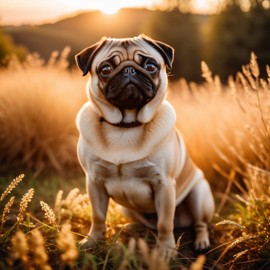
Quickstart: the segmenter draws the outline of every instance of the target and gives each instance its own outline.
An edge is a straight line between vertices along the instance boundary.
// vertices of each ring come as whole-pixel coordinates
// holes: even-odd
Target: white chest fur
[[[100,116],[94,109],[91,102],[87,102],[80,111],[77,118],[77,123],[81,138],[89,147],[88,151],[89,151],[101,159],[111,163],[118,164],[131,162],[143,159],[151,154],[156,147],[161,144],[171,133],[174,128],[176,118],[175,113],[171,105],[166,101],[164,101],[157,112],[152,121],[141,126],[133,128],[121,128],[112,126],[105,122],[100,122]]]

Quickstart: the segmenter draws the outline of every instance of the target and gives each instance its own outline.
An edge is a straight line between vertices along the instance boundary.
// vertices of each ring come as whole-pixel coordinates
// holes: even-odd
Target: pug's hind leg
[[[215,205],[212,193],[209,185],[206,179],[202,179],[195,186],[191,191],[187,198],[187,202],[194,222],[196,235],[195,246],[196,250],[202,250],[207,248],[210,246],[209,235],[207,225],[211,220],[214,214]]]

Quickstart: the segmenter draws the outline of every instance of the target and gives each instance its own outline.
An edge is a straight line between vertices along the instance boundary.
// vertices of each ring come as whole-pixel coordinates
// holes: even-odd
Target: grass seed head
[[[76,242],[73,235],[71,231],[71,225],[69,224],[64,224],[62,227],[61,231],[59,232],[58,237],[56,241],[58,246],[62,253],[61,255],[61,259],[65,264],[71,266],[69,267],[73,267],[78,256],[78,250],[76,246]]]
[[[225,225],[231,225],[242,230],[243,229],[245,229],[245,227],[234,221],[228,220],[224,220],[222,221],[217,223],[216,226]]]
[[[252,89],[255,90],[257,89],[256,83],[253,77],[252,78],[252,74],[250,70],[250,66],[248,65],[246,66],[242,66],[242,69],[243,73],[246,77]]]
[[[130,253],[134,253],[135,251],[136,246],[136,242],[135,238],[131,237],[133,238],[130,238],[128,245],[128,249]]]
[[[19,260],[25,265],[27,265],[28,261],[28,254],[29,248],[25,234],[21,231],[17,231],[13,236],[11,239],[11,244],[10,261],[12,265],[15,261]]]
[[[258,78],[260,74],[259,67],[257,61],[257,57],[253,51],[251,54],[250,65],[250,67],[252,74],[255,78]]]
[[[248,83],[245,77],[241,72],[237,72],[237,76],[236,74],[237,77],[240,81],[243,87],[246,92],[248,91]]]
[[[48,220],[49,224],[54,224],[56,220],[56,217],[54,211],[50,208],[48,204],[42,201],[40,201],[40,203],[41,207],[45,214],[45,218]]]
[[[67,196],[65,200],[65,204],[68,205],[69,205],[73,204],[75,199],[78,195],[79,193],[79,189],[77,188],[75,188],[71,190]]]
[[[10,210],[14,202],[15,198],[14,196],[12,197],[11,197],[7,204],[5,206],[3,210],[2,216],[1,219],[1,226],[3,226],[6,221],[7,221],[9,213],[10,213]]]
[[[206,261],[206,257],[205,255],[202,255],[198,256],[198,257],[195,262],[193,262],[190,268],[190,270],[203,270],[204,265]]]
[[[56,196],[55,200],[54,209],[55,213],[57,213],[57,215],[60,211],[62,205],[63,191],[64,190],[59,190]]]
[[[213,82],[212,73],[207,64],[203,61],[202,60],[201,65],[202,76],[208,83],[212,83]]]
[[[45,249],[45,242],[43,237],[39,230],[33,230],[30,235],[30,237],[28,240],[29,249],[31,250],[33,256],[31,258],[31,264],[33,268],[33,269],[37,269],[48,270],[52,269],[48,263],[48,256]]]
[[[140,238],[138,240],[138,244],[139,250],[142,255],[143,261],[149,265],[150,253],[149,247],[144,239]]]
[[[23,220],[24,216],[25,213],[29,203],[30,203],[33,197],[34,193],[34,189],[32,188],[30,189],[29,189],[27,193],[24,195],[20,203],[19,213],[17,217],[17,222],[19,223]]]
[[[14,178],[12,182],[10,184],[2,194],[0,198],[0,201],[3,201],[6,196],[10,193],[11,193],[12,190],[21,182],[24,177],[24,174],[19,175],[18,177]]]
[[[270,79],[270,66],[268,64],[266,67],[267,74]]]
[[[267,81],[268,79],[268,84],[270,84],[270,67],[268,64],[266,67],[266,70],[268,78]]]

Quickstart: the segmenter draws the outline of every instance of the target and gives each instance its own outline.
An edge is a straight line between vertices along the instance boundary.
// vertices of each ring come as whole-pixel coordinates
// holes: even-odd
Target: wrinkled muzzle
[[[103,93],[107,100],[112,104],[117,107],[121,109],[140,109],[151,100],[155,97],[157,90],[156,86],[149,75],[143,72],[132,65],[128,65],[123,67],[120,71],[113,75],[106,83]]]

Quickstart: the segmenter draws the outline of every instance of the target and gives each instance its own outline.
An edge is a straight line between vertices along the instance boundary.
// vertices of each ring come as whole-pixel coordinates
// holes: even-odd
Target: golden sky
[[[55,20],[60,17],[70,13],[81,11],[94,10],[99,10],[105,13],[109,14],[117,12],[120,8],[127,7],[148,7],[153,8],[160,4],[161,0],[0,0],[0,24],[4,25],[8,24],[39,23],[47,22],[51,20]],[[194,9],[198,12],[208,12],[216,1],[212,0],[194,0]]]

